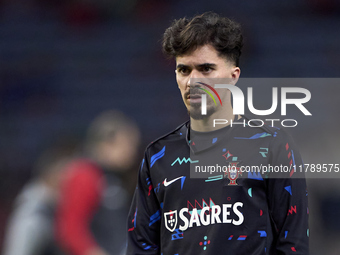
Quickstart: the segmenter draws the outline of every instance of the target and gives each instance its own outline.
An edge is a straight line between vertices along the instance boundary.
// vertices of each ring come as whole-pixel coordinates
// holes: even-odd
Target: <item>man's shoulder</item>
[[[265,123],[264,121],[257,119],[252,119],[247,116],[242,116],[242,119],[238,120],[237,123],[233,129],[234,130],[232,134],[235,139],[257,140],[261,138],[266,138],[264,139],[260,139],[264,141],[268,139],[274,141],[279,142],[281,141],[292,140],[292,138],[285,128],[275,126],[270,123]]]
[[[188,128],[189,121],[186,121],[171,131],[165,134],[151,142],[146,148],[146,151],[157,149],[164,146],[169,143],[174,142],[176,142],[183,139],[185,140],[186,139],[186,135]]]

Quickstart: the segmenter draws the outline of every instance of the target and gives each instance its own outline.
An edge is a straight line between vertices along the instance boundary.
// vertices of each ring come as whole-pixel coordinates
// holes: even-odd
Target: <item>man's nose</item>
[[[188,78],[189,78],[187,82],[187,86],[189,87],[194,84],[190,84],[193,83],[195,83],[191,80],[197,78],[201,78],[203,77],[202,73],[196,70],[192,70],[192,71],[189,76]]]

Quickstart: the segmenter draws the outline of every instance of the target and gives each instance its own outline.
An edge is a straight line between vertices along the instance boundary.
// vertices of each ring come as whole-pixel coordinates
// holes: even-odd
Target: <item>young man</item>
[[[214,127],[212,123],[213,119],[223,118],[241,123],[246,120],[246,116],[234,116],[230,98],[230,90],[219,90],[221,104],[216,104],[206,96],[206,114],[202,115],[202,99],[210,82],[228,78],[229,84],[236,84],[240,74],[239,62],[242,46],[242,36],[239,24],[213,13],[205,13],[189,20],[185,18],[175,21],[165,32],[163,40],[163,51],[176,59],[176,78],[184,102],[190,114],[190,120],[148,146],[139,172],[138,183],[128,220],[128,254],[161,254],[165,255],[182,254],[308,254],[308,212],[305,179],[293,171],[279,173],[279,177],[264,173],[240,172],[241,167],[266,165],[286,167],[290,170],[302,162],[299,153],[290,137],[280,128],[267,126],[253,127],[239,125]],[[209,158],[222,166],[233,166],[233,169],[207,178],[192,178],[190,166],[199,166]]]

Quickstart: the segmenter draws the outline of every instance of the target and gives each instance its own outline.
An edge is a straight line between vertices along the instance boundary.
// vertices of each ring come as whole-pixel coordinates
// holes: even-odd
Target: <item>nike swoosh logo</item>
[[[168,182],[167,183],[167,178],[165,178],[164,183],[165,188],[166,187],[170,185],[176,181],[182,178],[184,178],[184,176],[183,176],[176,178]]]

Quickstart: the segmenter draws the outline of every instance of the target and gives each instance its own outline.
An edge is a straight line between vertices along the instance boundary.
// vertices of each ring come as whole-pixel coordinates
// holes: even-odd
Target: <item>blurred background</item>
[[[81,146],[87,128],[92,120],[103,111],[111,109],[119,110],[135,120],[141,131],[142,140],[136,165],[142,159],[144,147],[153,140],[184,122],[188,117],[175,81],[174,62],[163,57],[161,50],[161,36],[174,18],[188,17],[207,11],[214,11],[235,19],[243,25],[245,44],[240,66],[242,71],[241,77],[254,78],[272,77],[297,78],[336,78],[340,72],[340,2],[336,0],[232,1],[144,0],[0,0],[0,250],[2,249],[6,226],[16,198],[23,186],[36,175],[35,166],[40,154],[51,147],[70,155],[77,152]],[[308,104],[314,117],[304,120],[299,127],[290,130],[298,145],[306,163],[339,163],[339,101],[340,87],[334,82],[328,87],[321,82],[312,88],[312,101]],[[309,180],[311,254],[340,254],[340,246],[337,241],[340,235],[340,179]],[[136,169],[129,176],[129,185],[134,186],[136,179]]]

